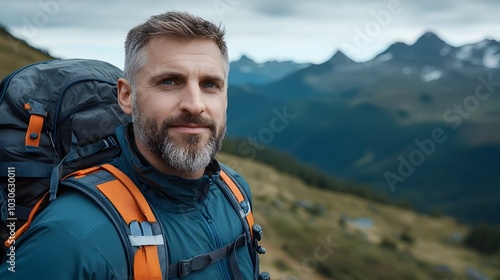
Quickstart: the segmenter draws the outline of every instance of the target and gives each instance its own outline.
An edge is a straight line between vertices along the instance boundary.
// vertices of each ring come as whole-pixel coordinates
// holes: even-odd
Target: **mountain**
[[[45,51],[32,47],[24,41],[13,36],[8,32],[6,28],[0,25],[0,79],[1,79],[13,71],[25,65],[39,61],[53,59],[53,57]]]
[[[448,50],[449,52],[450,46],[438,37],[438,36],[431,32],[427,32],[420,37],[414,44],[409,46],[404,43],[399,42],[392,45],[384,52],[383,52],[378,56],[391,55],[396,60],[404,62],[415,62],[436,64],[443,63],[443,58],[447,58],[449,56],[442,55]]]
[[[305,63],[296,63],[292,61],[269,61],[262,63],[257,63],[243,54],[239,60],[230,62],[229,84],[232,86],[255,85],[261,85],[276,81],[295,71],[309,66],[311,64]]]
[[[458,68],[471,65],[493,69],[499,67],[500,59],[500,55],[497,55],[499,51],[499,43],[494,40],[490,40],[486,39],[478,43],[470,44],[459,47],[454,47],[447,44],[433,33],[427,32],[420,37],[413,45],[409,46],[401,42],[393,44],[385,51],[378,55],[378,57],[385,56],[390,56],[397,61],[411,63],[423,63],[443,67]]]
[[[261,151],[261,145],[268,145],[288,152],[300,159],[336,177],[368,183],[375,188],[384,190],[393,196],[409,198],[419,210],[427,211],[433,207],[469,222],[485,221],[500,222],[500,172],[500,129],[500,87],[500,43],[492,40],[456,47],[448,45],[432,32],[424,33],[414,44],[396,43],[370,61],[359,63],[354,62],[339,53],[323,64],[313,65],[294,72],[280,80],[267,85],[230,88],[230,104],[228,108],[228,136],[248,139],[240,146],[241,155],[251,157],[252,153]]]

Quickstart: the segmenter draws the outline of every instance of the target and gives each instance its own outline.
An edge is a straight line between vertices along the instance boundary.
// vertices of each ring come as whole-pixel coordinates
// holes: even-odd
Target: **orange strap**
[[[243,200],[244,202],[244,197],[240,190],[235,184],[231,178],[222,170],[221,169],[220,175],[223,181],[228,185],[232,192],[234,194],[240,204]],[[253,239],[253,231],[254,219],[252,211],[250,211],[245,217],[249,226],[251,236]]]
[[[109,164],[105,164],[100,167],[111,173],[117,179],[97,186],[97,187],[113,204],[124,219],[127,224],[134,220],[141,222],[146,220],[150,223],[156,223],[157,221],[148,203],[140,191],[130,179],[129,177],[115,167]],[[126,187],[120,189],[121,186]]]
[[[39,146],[45,116],[44,116],[37,114],[31,114],[30,117],[28,127],[25,138],[25,146],[34,147],[38,148]],[[31,109],[31,106],[29,104],[25,104],[25,109]]]
[[[74,176],[75,176],[75,179],[78,179],[96,171],[98,171],[100,168],[100,166],[96,166],[85,169],[82,169],[71,173],[63,178],[63,180],[69,177]]]
[[[16,240],[23,234],[26,232],[35,216],[38,212],[40,207],[44,201],[45,201],[48,194],[47,192],[34,206],[29,214],[27,222],[24,224],[18,229],[17,230],[13,239]],[[5,246],[9,247],[11,246],[13,242],[11,238],[8,238],[4,243]]]
[[[139,222],[147,221],[145,216],[138,205],[135,201],[132,194],[125,189],[118,186],[122,183],[118,180],[113,180],[96,186],[112,203],[124,220],[128,226],[132,221],[136,220]]]
[[[156,218],[146,200],[140,191],[132,181],[125,174],[115,167],[109,164],[103,164],[103,165],[82,170],[73,173],[77,179],[100,169],[107,170],[117,179],[100,184],[96,186],[111,202],[120,214],[128,226],[132,221],[156,223]],[[163,280],[157,246],[155,245],[147,245],[139,248],[135,253],[133,266],[134,272],[134,279],[141,280]]]
[[[163,280],[162,276],[159,258],[158,259],[158,255],[157,246],[143,246],[139,248],[135,254],[134,259],[134,279],[139,280]]]

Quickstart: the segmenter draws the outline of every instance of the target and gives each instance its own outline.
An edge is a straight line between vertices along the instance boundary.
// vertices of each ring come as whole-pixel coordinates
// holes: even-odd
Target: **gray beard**
[[[153,156],[160,160],[170,167],[182,173],[188,174],[192,174],[205,169],[215,157],[220,150],[226,133],[226,122],[224,121],[219,129],[218,134],[213,122],[201,119],[199,116],[191,115],[184,115],[174,119],[166,120],[158,130],[155,119],[145,117],[142,113],[133,97],[133,125],[139,139],[148,150],[152,152]],[[202,122],[206,123],[210,122],[210,126],[211,136],[205,145],[201,145],[202,137],[199,135],[185,135],[181,136],[183,143],[176,143],[175,140],[168,136],[168,131],[169,123],[179,119],[188,119],[196,123]]]
[[[173,140],[168,137],[164,139],[159,152],[161,155],[161,159],[174,169],[191,174],[205,168],[212,160],[219,150],[216,146],[216,140],[212,133],[212,136],[205,146],[199,147],[200,136],[196,135],[189,135],[185,137],[189,139],[187,145],[181,146],[176,145]]]

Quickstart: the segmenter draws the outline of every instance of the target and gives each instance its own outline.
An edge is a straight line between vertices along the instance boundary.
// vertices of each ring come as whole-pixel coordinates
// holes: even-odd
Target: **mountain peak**
[[[235,62],[244,63],[255,63],[251,58],[244,54]]]
[[[391,45],[383,52],[376,56],[377,57],[390,53],[396,56],[396,57],[403,56],[408,52],[408,50],[409,46],[406,43],[402,42],[396,42]]]
[[[391,52],[395,61],[417,61],[424,62],[430,64],[434,64],[447,58],[443,54],[443,50],[452,48],[448,44],[436,35],[435,33],[429,31],[421,35],[413,45],[408,45],[404,43],[400,42],[395,43],[391,45],[388,49],[377,56],[378,57]]]
[[[422,46],[438,46],[443,47],[441,46],[446,45],[446,43],[434,33],[429,31],[427,31],[417,40],[413,46],[417,46],[415,47]]]
[[[355,63],[353,60],[348,57],[342,52],[339,49],[332,57],[328,62],[332,64],[346,64]]]

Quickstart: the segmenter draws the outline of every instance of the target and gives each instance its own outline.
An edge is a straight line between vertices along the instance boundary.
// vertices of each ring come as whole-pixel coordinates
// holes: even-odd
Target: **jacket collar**
[[[162,206],[169,207],[165,204],[166,200],[171,202],[171,207],[182,205],[186,206],[196,204],[199,200],[203,200],[206,196],[212,181],[218,178],[220,170],[218,162],[214,159],[207,167],[204,175],[198,179],[187,179],[172,175],[162,173],[150,165],[148,161],[140,154],[133,140],[133,130],[132,123],[128,125],[117,128],[116,134],[122,150],[120,158],[119,166],[138,186],[150,199],[162,201]]]

